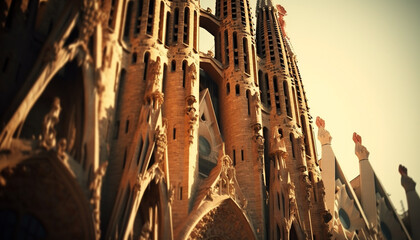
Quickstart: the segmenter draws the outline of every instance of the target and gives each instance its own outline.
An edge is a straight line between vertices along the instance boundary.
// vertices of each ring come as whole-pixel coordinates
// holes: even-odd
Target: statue
[[[325,131],[325,122],[322,118],[318,117],[316,119],[316,124],[318,128],[318,140],[321,142],[322,146],[326,145],[330,145],[331,143],[332,138],[330,134],[326,129]]]
[[[43,138],[42,139],[41,146],[47,149],[48,150],[56,146],[56,131],[54,127],[59,121],[59,116],[61,111],[60,100],[58,97],[55,97],[50,111],[45,115],[43,123],[42,134]]]
[[[156,92],[160,92],[160,86],[159,77],[161,73],[161,67],[160,58],[156,58],[158,59],[155,61],[151,60],[149,61],[149,65],[147,73],[147,79],[146,98],[148,100],[152,100],[152,94]]]
[[[187,72],[187,76],[186,81],[190,83],[191,85],[191,89],[194,85],[197,77],[197,72],[196,67],[194,63],[190,63],[192,64],[188,66],[186,70]]]
[[[362,145],[362,141],[361,136],[354,132],[353,135],[353,141],[354,141],[356,146],[355,147],[355,152],[360,161],[364,160],[368,160],[369,154],[369,153],[365,146]]]

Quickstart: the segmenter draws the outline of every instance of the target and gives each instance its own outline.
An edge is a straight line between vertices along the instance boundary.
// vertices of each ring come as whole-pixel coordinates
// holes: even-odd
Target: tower
[[[298,234],[292,232],[299,228],[310,238],[327,238],[327,227],[322,217],[326,214],[322,191],[322,182],[316,156],[311,118],[298,68],[296,64],[296,59],[287,36],[284,30],[284,23],[283,16],[287,13],[282,6],[275,8],[270,0],[257,2],[257,53],[259,60],[258,82],[261,94],[264,139],[266,140],[265,149],[265,167],[267,190],[270,194],[270,226],[272,238],[279,238],[288,234]],[[278,216],[284,216],[288,221],[283,221]]]

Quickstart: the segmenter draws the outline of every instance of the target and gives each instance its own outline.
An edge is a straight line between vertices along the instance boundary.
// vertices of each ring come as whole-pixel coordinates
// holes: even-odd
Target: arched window
[[[295,111],[294,110],[297,125],[300,126],[299,110],[297,103],[297,101],[295,89],[296,88],[292,87],[293,99],[293,100]]]
[[[137,61],[137,53],[135,52],[133,53],[132,54],[132,64],[135,64]]]
[[[269,82],[268,75],[266,72],[265,77],[265,88],[266,92],[267,106],[270,107],[271,107],[271,102],[270,91]]]
[[[246,91],[247,105],[248,114],[249,116],[251,111],[250,108],[251,108],[250,103],[250,90],[248,90]]]
[[[236,67],[234,68],[239,67],[239,63],[238,48],[238,44],[237,33],[235,32],[233,32],[233,42],[234,58],[234,66]]]
[[[187,62],[185,59],[182,64],[183,78],[182,82],[182,86],[185,87],[186,73],[187,66]]]
[[[141,27],[141,20],[143,8],[143,0],[139,0],[138,2],[136,18],[136,23],[134,32],[136,36],[139,34]]]
[[[226,86],[226,94],[229,95],[230,91],[230,83],[227,83]]]
[[[238,97],[240,94],[240,89],[239,84],[236,84],[235,87],[235,92]]]
[[[130,26],[132,13],[133,1],[129,1],[127,5],[126,15],[124,29],[123,37],[124,41],[129,41]]]
[[[174,12],[174,16],[173,29],[173,43],[177,43],[178,39],[178,32],[179,16],[179,10],[177,7]]]
[[[286,109],[287,115],[288,117],[292,117],[292,115],[290,107],[290,100],[288,86],[287,80],[284,80],[283,83],[283,87],[285,99]]]
[[[174,60],[172,60],[171,65],[171,71],[174,72],[176,71],[176,61]]]
[[[225,66],[229,65],[229,43],[228,32],[227,28],[224,32],[224,38],[225,54]]]
[[[189,14],[189,9],[187,6],[184,11],[184,28],[183,37],[183,41],[185,44],[189,44],[189,24],[190,20],[188,19],[190,19]]]
[[[198,30],[198,26],[197,11],[194,11],[194,28],[193,49],[196,50],[197,50],[197,40],[198,36],[197,32]]]
[[[232,19],[233,19],[235,20],[237,16],[236,4],[236,0],[232,0],[231,3]]]
[[[236,166],[236,153],[234,148],[233,151],[233,165]]]
[[[158,39],[161,43],[163,39],[163,33],[164,17],[164,2],[162,1],[160,5],[159,22]]]
[[[170,20],[171,16],[170,12],[167,12],[166,17],[166,24],[165,39],[165,45],[168,46],[170,37],[169,34],[170,24]]]
[[[115,16],[118,5],[118,0],[113,0],[111,1],[110,14],[109,12],[108,27],[110,27],[112,29],[116,28],[115,27]],[[15,3],[15,1],[11,2],[14,3]],[[12,7],[9,8],[12,9]]]
[[[289,135],[290,145],[291,143],[292,155],[294,159],[295,157],[295,149],[294,144],[293,135],[291,132]]]
[[[144,69],[143,80],[146,80],[148,68],[149,61],[150,57],[150,53],[148,52],[146,52],[144,56]]]
[[[241,18],[241,22],[244,28],[245,26],[246,28],[246,23],[245,10],[244,1],[242,0],[240,2]]]
[[[308,134],[306,126],[306,122],[305,117],[306,116],[302,115],[301,116],[302,131],[304,138],[305,149],[306,155],[310,156],[310,151],[309,146],[308,137],[307,133]]]
[[[246,37],[244,37],[243,40],[243,46],[244,60],[244,64],[245,72],[249,74],[250,74],[249,61],[248,46],[248,42]]]
[[[226,18],[227,16],[227,0],[223,0],[223,18]]]
[[[273,76],[273,80],[275,99],[276,111],[277,115],[280,115],[281,114],[280,99],[278,87],[278,81],[276,76]]]
[[[162,91],[164,94],[166,90],[167,78],[167,65],[165,62],[163,70],[163,78],[162,82],[163,80],[162,87]]]
[[[147,34],[153,35],[153,28],[154,20],[155,4],[155,0],[150,0],[149,5],[148,13],[147,26],[147,31],[146,29]]]

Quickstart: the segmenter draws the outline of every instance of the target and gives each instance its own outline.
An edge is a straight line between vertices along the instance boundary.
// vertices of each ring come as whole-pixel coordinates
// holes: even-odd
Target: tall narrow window
[[[132,64],[135,64],[137,61],[137,54],[135,51],[132,55]]]
[[[240,89],[239,84],[236,84],[235,87],[235,92],[238,97],[240,94]]]
[[[126,120],[125,133],[128,133],[129,127],[129,120],[128,119]]]
[[[115,17],[116,11],[118,4],[118,0],[112,0],[111,3],[110,14],[109,12],[108,26],[112,29],[116,28],[115,27]]]
[[[258,72],[258,77],[259,87],[261,94],[261,102],[266,105],[267,105],[267,97],[266,93],[265,84],[263,78],[263,73],[260,69]]]
[[[124,41],[129,41],[129,33],[131,28],[130,27],[132,13],[133,1],[129,1],[127,5],[126,17],[125,20],[124,33],[123,35]]]
[[[182,200],[182,187],[180,187],[179,190],[179,200]]]
[[[290,106],[290,100],[288,86],[286,79],[285,81],[284,79],[283,83],[283,87],[285,99],[286,108],[287,116],[292,117]]]
[[[189,24],[190,20],[188,19],[190,19],[189,14],[189,9],[187,6],[184,11],[184,28],[183,37],[183,41],[185,44],[189,44]]]
[[[143,80],[146,80],[147,75],[148,67],[149,62],[150,54],[149,52],[146,52],[144,56],[144,69]]]
[[[244,64],[245,72],[249,74],[250,74],[249,61],[248,46],[248,42],[246,37],[244,37],[243,40],[243,46],[244,60]]]
[[[295,151],[294,144],[293,135],[291,132],[289,135],[289,138],[292,150],[292,155],[294,159],[295,157]]]
[[[241,160],[244,161],[244,151],[245,150],[241,149]]]
[[[182,64],[183,77],[182,82],[182,86],[185,87],[186,73],[187,66],[187,62],[185,59]]]
[[[251,47],[252,45],[252,56],[253,70],[254,78],[256,86],[258,86],[258,82],[256,78],[255,77],[257,73],[256,70],[256,64],[255,59],[256,61],[255,51],[255,47],[252,43]]]
[[[305,150],[306,154],[306,155],[310,156],[310,152],[308,138],[308,132],[307,132],[305,116],[303,115],[301,115],[302,132],[304,137]]]
[[[223,3],[223,18],[226,18],[227,16],[227,0],[224,0]]]
[[[224,37],[225,53],[225,66],[229,65],[229,43],[228,32],[226,29],[224,32]]]
[[[164,94],[166,90],[167,78],[167,65],[165,62],[163,70],[163,78],[162,91]]]
[[[176,71],[176,61],[174,60],[172,60],[171,65],[171,71],[174,72]]]
[[[143,0],[139,0],[138,2],[136,18],[135,24],[136,23],[134,32],[136,36],[140,33],[141,25],[141,20],[143,8]]]
[[[226,86],[226,94],[229,95],[230,91],[230,83],[227,83]]]
[[[197,37],[198,33],[198,24],[197,11],[194,11],[194,29],[193,44],[193,49],[196,50],[197,50],[197,41],[198,35]]]
[[[236,4],[236,0],[232,0],[231,3],[232,19],[233,19],[235,20],[237,16]]]
[[[244,1],[242,0],[240,0],[240,4],[241,18],[241,22],[244,28],[245,26],[246,28],[246,23],[245,10]]]
[[[173,128],[173,138],[175,141],[176,137],[176,128]]]
[[[270,91],[269,82],[268,75],[266,72],[265,77],[265,85],[266,95],[267,103],[268,107],[271,107],[271,102]]]
[[[158,39],[161,43],[163,40],[163,33],[164,17],[164,2],[162,1],[160,5],[159,22]]]
[[[173,30],[173,43],[177,43],[178,39],[178,32],[179,16],[179,10],[177,7],[174,12]]]
[[[146,29],[147,34],[153,35],[153,28],[154,20],[155,4],[155,0],[150,0],[149,5],[148,13],[147,24],[147,31]]]
[[[295,112],[294,110],[296,122],[298,125],[299,126],[300,126],[299,119],[300,121],[299,116],[299,111],[297,103],[296,92],[295,94],[295,89],[296,88],[292,87],[293,99],[292,99],[294,104]]]
[[[276,112],[279,116],[281,114],[280,99],[278,87],[278,83],[277,78],[275,75],[273,78],[274,91],[275,97]]]
[[[249,116],[251,111],[250,108],[251,110],[250,101],[250,90],[247,90],[246,92],[247,104],[248,114]]]
[[[236,166],[236,153],[234,148],[233,151],[233,165]]]
[[[235,67],[239,67],[239,63],[238,48],[238,44],[237,33],[235,32],[233,32],[233,42],[234,58],[234,65]]]
[[[170,24],[170,20],[171,16],[170,12],[167,12],[166,17],[166,24],[165,39],[165,45],[167,46],[169,45],[169,41],[170,37],[169,34]]]

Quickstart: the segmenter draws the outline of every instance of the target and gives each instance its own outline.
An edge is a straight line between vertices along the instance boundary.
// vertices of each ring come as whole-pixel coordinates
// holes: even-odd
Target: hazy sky
[[[420,69],[420,1],[416,0],[354,0],[350,1],[346,0],[273,0],[273,4],[281,4],[288,12],[285,18],[287,32],[296,54],[312,117],[320,116],[326,120],[326,126],[333,138],[332,143],[335,154],[348,180],[354,179],[359,173],[358,160],[354,153],[354,145],[351,133],[356,132],[362,136],[363,143],[370,152],[370,162],[385,189],[390,195],[396,209],[401,212],[401,199],[407,209],[405,194],[400,184],[400,176],[397,169],[400,163],[408,167],[408,173],[418,184],[420,180],[420,140]],[[201,6],[214,9],[214,1],[201,0]],[[252,11],[255,12],[255,1],[251,0]],[[200,40],[201,46],[207,44]],[[205,35],[200,31],[201,37]]]

